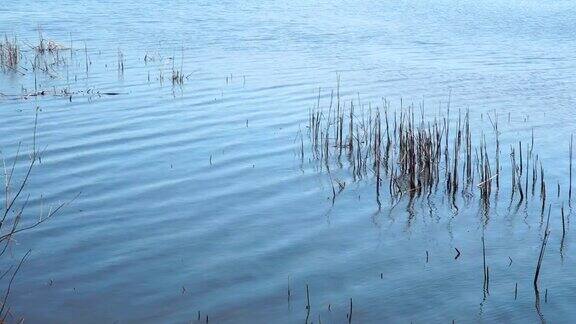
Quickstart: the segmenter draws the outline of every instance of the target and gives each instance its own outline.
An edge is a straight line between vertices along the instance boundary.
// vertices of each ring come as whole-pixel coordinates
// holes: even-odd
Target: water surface
[[[340,75],[342,97],[360,106],[379,106],[385,97],[394,106],[424,103],[427,115],[435,115],[450,101],[454,111],[469,108],[475,134],[492,132],[485,116],[498,112],[502,122],[503,159],[507,160],[508,147],[535,134],[537,150],[549,176],[549,187],[567,183],[569,133],[574,132],[576,6],[570,1],[291,1],[140,1],[5,1],[0,10],[0,31],[26,44],[37,44],[39,27],[43,36],[74,50],[62,52],[68,64],[56,68],[53,75],[37,74],[36,89],[69,89],[73,97],[47,95],[22,98],[22,91],[35,92],[34,74],[2,73],[0,81],[0,149],[9,163],[14,159],[19,141],[26,150],[32,143],[35,108],[39,107],[37,142],[47,149],[27,188],[31,198],[28,221],[33,220],[43,194],[47,203],[68,200],[81,191],[81,197],[55,219],[19,236],[3,266],[15,263],[28,248],[33,253],[16,279],[10,298],[11,311],[31,323],[96,322],[188,322],[208,316],[213,323],[303,323],[307,316],[305,287],[308,283],[311,301],[310,322],[346,323],[350,297],[354,300],[353,322],[431,323],[462,322],[541,322],[535,308],[532,282],[542,235],[540,211],[537,201],[515,213],[508,210],[508,191],[486,221],[476,200],[462,201],[457,214],[439,193],[433,206],[418,200],[410,214],[405,200],[392,210],[387,199],[381,211],[375,202],[373,178],[353,181],[346,167],[332,171],[348,185],[332,206],[329,175],[307,156],[301,164],[298,137],[299,129],[306,133],[309,109],[315,106],[319,90],[324,108]],[[573,321],[576,285],[573,279],[572,232],[569,225],[562,258],[559,252],[561,227],[558,207],[567,200],[564,190],[558,199],[552,192],[552,229],[540,280],[541,290],[548,289],[548,301],[541,306],[543,317],[552,323]],[[491,275],[491,294],[484,299],[481,237],[484,232]],[[187,76],[183,84],[174,86],[170,80],[173,65]],[[125,71],[118,73],[118,51],[123,52]],[[463,253],[456,261],[454,247]]]

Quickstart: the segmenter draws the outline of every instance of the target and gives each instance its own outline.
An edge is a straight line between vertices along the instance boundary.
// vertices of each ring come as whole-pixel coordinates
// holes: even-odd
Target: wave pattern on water
[[[310,160],[300,161],[299,132],[307,133],[308,113],[319,101],[326,106],[341,77],[341,97],[367,108],[389,100],[394,106],[424,103],[427,116],[434,116],[450,99],[453,110],[470,108],[476,133],[491,132],[485,118],[496,111],[505,127],[501,137],[507,148],[535,132],[538,151],[550,178],[565,184],[569,137],[575,128],[576,61],[573,55],[576,8],[571,1],[409,1],[399,2],[363,1],[145,1],[45,1],[9,1],[0,7],[0,31],[21,40],[25,57],[31,57],[40,26],[43,36],[74,49],[62,52],[68,64],[57,67],[52,75],[34,74],[0,74],[0,147],[7,162],[13,161],[19,141],[25,150],[31,147],[35,108],[39,107],[38,143],[47,150],[28,187],[32,209],[39,207],[41,193],[49,204],[83,193],[64,214],[19,237],[14,257],[29,247],[34,252],[16,280],[10,300],[14,312],[30,322],[185,322],[209,316],[211,322],[293,322],[306,320],[306,283],[311,288],[311,320],[321,317],[323,322],[345,322],[351,297],[354,301],[354,322],[467,322],[472,321],[537,322],[532,282],[541,236],[539,208],[509,214],[503,200],[485,229],[492,284],[490,297],[483,301],[481,247],[484,224],[476,205],[463,205],[457,216],[440,195],[432,196],[433,204],[419,201],[410,212],[404,202],[391,211],[378,212],[371,178],[353,182],[345,169],[332,171],[348,183],[333,205],[329,176]],[[575,318],[572,243],[569,227],[563,259],[558,252],[560,219],[555,211],[551,225],[553,230],[540,281],[550,299],[540,307],[547,321],[560,322]],[[185,77],[182,85],[172,85],[172,68],[181,69]],[[119,50],[125,59],[123,73],[118,72]],[[28,96],[37,88],[47,91],[45,96]],[[463,255],[454,260],[455,246]],[[520,295],[514,300],[515,282]],[[61,94],[66,88],[73,97]],[[554,199],[555,209],[563,203]]]

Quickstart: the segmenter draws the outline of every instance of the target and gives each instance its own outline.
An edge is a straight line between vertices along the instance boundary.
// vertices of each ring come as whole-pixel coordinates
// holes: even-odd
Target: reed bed
[[[403,198],[410,205],[417,199],[433,196],[449,202],[454,212],[458,211],[457,199],[463,199],[468,203],[476,200],[487,223],[491,206],[503,199],[508,200],[508,209],[513,215],[523,206],[527,213],[529,204],[540,216],[540,229],[544,228],[538,251],[533,278],[536,311],[542,319],[539,280],[541,276],[546,248],[550,238],[550,220],[553,204],[559,206],[560,236],[560,256],[563,261],[567,222],[564,210],[564,200],[571,208],[572,194],[573,135],[570,135],[565,173],[567,190],[562,190],[561,181],[553,181],[554,189],[550,189],[550,180],[541,157],[536,151],[536,141],[533,128],[530,136],[503,143],[501,139],[502,132],[497,112],[486,115],[489,124],[473,121],[469,109],[451,109],[450,100],[439,108],[437,112],[427,113],[423,104],[405,106],[402,100],[398,108],[393,108],[388,100],[383,100],[379,106],[361,104],[360,100],[342,100],[339,84],[335,91],[330,92],[329,103],[325,106],[321,105],[322,94],[319,89],[317,100],[308,113],[307,135],[302,134],[299,155],[303,164],[306,158],[320,171],[325,171],[332,185],[332,205],[345,187],[333,174],[338,169],[341,176],[355,182],[362,181],[374,185],[374,196],[380,211],[384,197],[391,200],[386,206],[392,210]],[[493,269],[489,264],[483,223],[483,233],[480,241],[484,301],[490,294],[491,280]],[[518,283],[514,288],[514,298],[518,298]],[[456,261],[460,255],[460,250],[456,248]],[[430,255],[426,250],[426,264]],[[510,257],[509,267],[514,262]]]
[[[12,73],[33,78],[33,87],[28,88],[23,85],[19,94],[13,93],[0,93],[1,97],[15,100],[49,96],[66,97],[71,102],[73,97],[83,95],[89,98],[122,94],[117,91],[100,91],[90,88],[85,88],[78,90],[72,89],[74,83],[89,79],[93,63],[90,51],[86,42],[81,46],[75,49],[73,40],[71,35],[69,45],[65,46],[58,42],[45,38],[40,30],[37,41],[34,45],[19,41],[16,37],[10,38],[6,35],[0,42],[0,69],[6,73]],[[195,71],[187,73],[184,69],[184,45],[179,56],[175,51],[172,56],[164,57],[158,52],[146,52],[143,58],[144,65],[154,64],[159,72],[155,78],[162,85],[166,82],[172,85],[173,90],[182,89],[184,84],[193,75]],[[125,54],[121,49],[116,48],[116,69],[119,80],[123,78],[129,64]],[[66,79],[66,86],[60,89],[53,88],[46,88],[44,85],[46,77],[50,79]],[[104,63],[105,69],[113,64]],[[148,83],[152,78],[148,70]],[[103,53],[99,50],[98,57]]]
[[[380,106],[360,105],[359,101],[345,101],[341,99],[339,87],[331,92],[328,107],[321,107],[319,91],[316,104],[308,112],[308,145],[303,144],[303,135],[299,154],[302,161],[308,156],[320,170],[326,170],[332,183],[333,201],[343,188],[342,183],[330,175],[335,168],[348,169],[352,181],[373,180],[376,199],[379,207],[385,194],[395,201],[405,197],[411,200],[440,193],[451,199],[454,209],[457,197],[461,196],[468,200],[476,199],[487,209],[494,200],[503,197],[501,191],[505,186],[509,193],[510,206],[517,208],[528,203],[530,192],[533,197],[539,187],[540,212],[543,216],[549,193],[545,170],[542,161],[534,150],[534,133],[528,140],[510,144],[508,149],[509,163],[505,162],[500,136],[501,132],[497,113],[488,116],[491,125],[486,129],[473,129],[469,110],[458,109],[454,114],[449,103],[434,116],[426,116],[423,104],[404,106],[402,100],[399,108],[393,110],[389,101],[383,100]],[[567,194],[571,195],[571,184]],[[557,192],[561,193],[559,182]]]

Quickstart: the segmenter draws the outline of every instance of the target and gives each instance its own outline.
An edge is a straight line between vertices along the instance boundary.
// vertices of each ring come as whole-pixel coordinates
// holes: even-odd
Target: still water
[[[1,263],[3,269],[17,262],[29,248],[33,251],[16,278],[8,301],[15,319],[23,317],[27,323],[178,323],[201,322],[222,323],[347,323],[351,297],[354,323],[573,322],[576,318],[575,252],[566,193],[570,134],[576,131],[575,113],[576,101],[576,6],[573,1],[322,1],[93,1],[7,1],[0,6],[0,32],[21,42],[24,59],[21,64],[29,69],[39,34],[66,47],[58,54],[67,62],[49,69],[50,73],[0,73],[0,150],[10,166],[21,142],[23,153],[32,147],[35,110],[39,109],[36,142],[45,151],[25,190],[31,196],[24,222],[34,222],[38,209],[82,195],[52,220],[17,236]],[[346,166],[332,168],[334,175],[348,184],[332,205],[332,191],[327,172],[307,155],[301,160],[299,134],[306,134],[310,107],[328,105],[339,78],[342,99],[361,107],[379,106],[385,97],[393,107],[414,104],[434,116],[449,100],[453,111],[469,109],[475,134],[491,133],[487,114],[501,115],[502,160],[508,161],[509,145],[530,141],[531,132],[548,177],[552,207],[551,232],[540,274],[541,313],[536,311],[533,279],[543,234],[538,197],[519,210],[509,210],[509,180],[486,220],[476,199],[459,199],[457,213],[440,192],[428,202],[419,199],[408,211],[406,199],[393,208],[386,198],[379,210],[374,197],[374,178],[353,179]],[[483,294],[482,235],[490,268],[490,295]],[[568,226],[562,253],[560,207],[564,202]],[[182,84],[172,84],[172,69],[183,72]],[[21,177],[26,166],[18,164],[16,174]],[[310,308],[307,312],[306,284],[309,288]],[[560,183],[563,191],[557,198],[556,183]],[[43,89],[46,95],[26,96]]]

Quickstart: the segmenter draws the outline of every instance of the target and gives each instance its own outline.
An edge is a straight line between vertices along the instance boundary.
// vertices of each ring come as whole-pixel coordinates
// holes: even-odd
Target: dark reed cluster
[[[3,41],[0,41],[0,67],[4,70],[15,70],[18,65],[21,58],[21,54],[20,47],[16,38],[10,39],[6,36],[5,36]]]
[[[509,165],[502,160],[502,146],[497,114],[488,115],[489,125],[486,129],[472,129],[469,110],[459,109],[451,112],[450,101],[433,116],[426,115],[424,104],[404,106],[402,100],[398,109],[392,109],[389,101],[383,100],[381,106],[361,105],[359,100],[342,101],[339,88],[331,91],[329,107],[320,107],[320,91],[315,106],[309,110],[308,123],[309,155],[319,168],[327,171],[332,181],[333,201],[344,188],[343,182],[333,179],[331,172],[335,167],[349,169],[352,180],[374,179],[377,204],[381,206],[381,198],[386,193],[395,201],[403,197],[412,199],[440,192],[455,201],[458,194],[468,199],[477,198],[487,209],[493,200],[499,197],[500,188],[506,187],[510,196],[510,204],[519,207],[524,204],[528,204],[529,196],[536,196],[538,187],[541,213],[544,214],[548,193],[545,170],[539,157],[534,151],[534,132],[525,145],[521,140],[509,146]],[[303,136],[300,146],[300,156],[303,163],[306,152]],[[570,156],[570,184],[568,201],[571,202],[571,153]],[[561,192],[559,182],[556,190],[559,197]],[[502,183],[509,179],[510,183]]]

